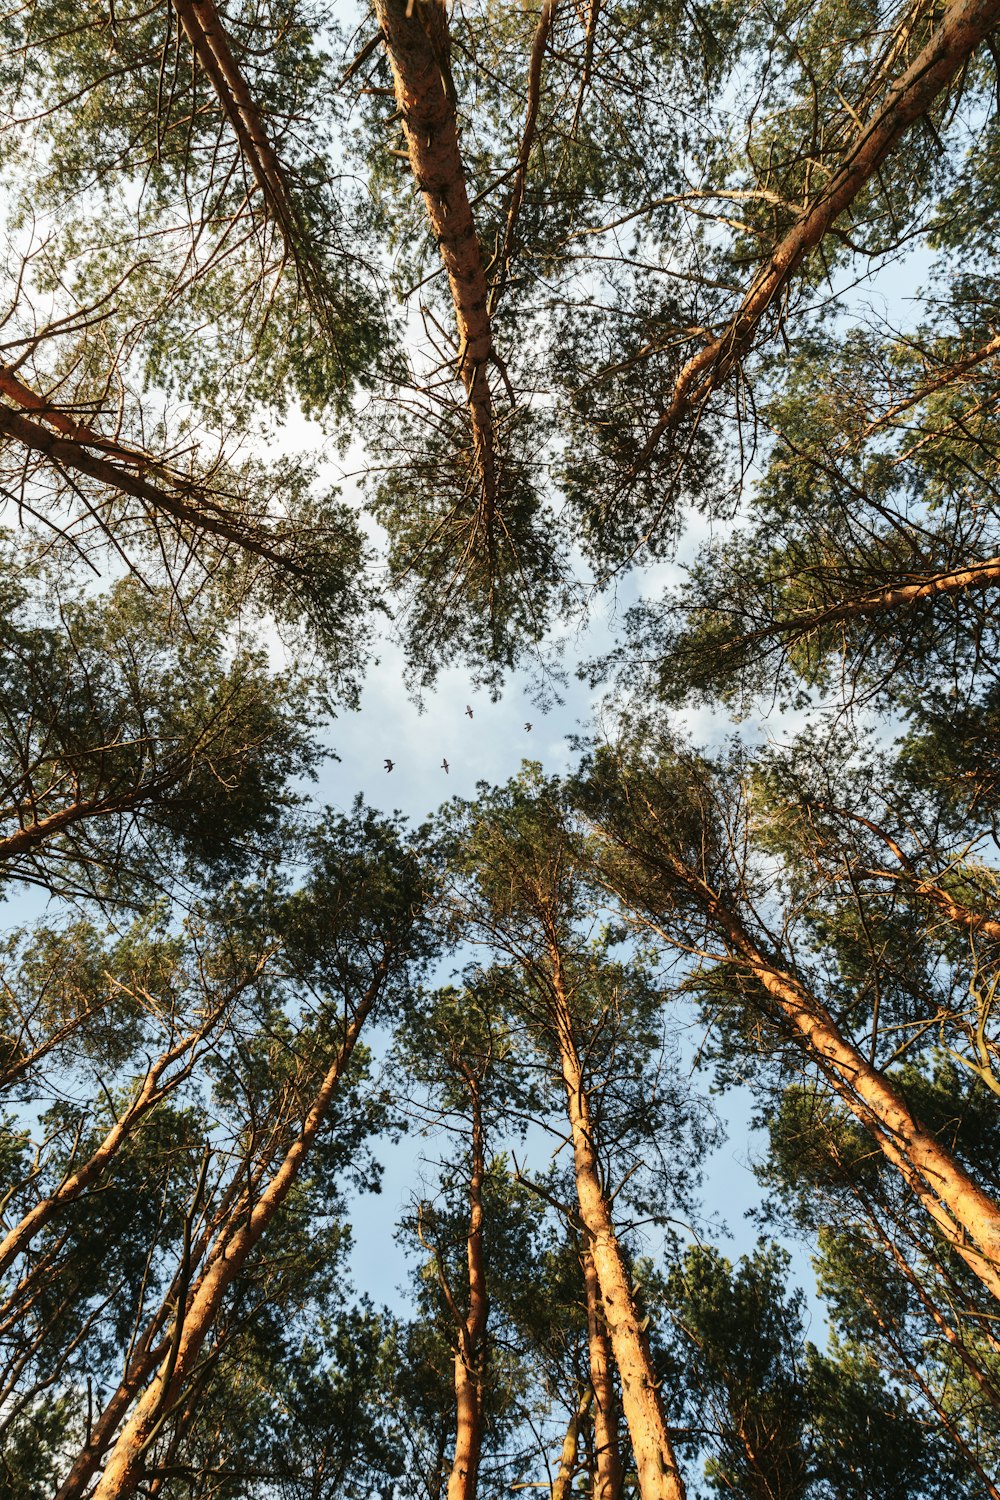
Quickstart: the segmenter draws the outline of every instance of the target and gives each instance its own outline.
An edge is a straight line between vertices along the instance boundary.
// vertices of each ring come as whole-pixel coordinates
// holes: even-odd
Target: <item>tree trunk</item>
[[[581,1256],[586,1293],[590,1373],[594,1404],[593,1418],[595,1461],[593,1500],[619,1500],[622,1484],[622,1473],[620,1457],[617,1396],[614,1387],[612,1353],[602,1307],[596,1270],[591,1250],[585,1244]]]
[[[652,1364],[631,1293],[629,1277],[616,1235],[601,1178],[590,1122],[589,1104],[574,1036],[572,1014],[563,980],[561,962],[556,945],[550,951],[555,1024],[573,1144],[575,1173],[581,1221],[593,1261],[611,1345],[622,1385],[622,1403],[636,1464],[641,1500],[685,1500],[684,1486],[673,1451]]]
[[[61,1208],[78,1197],[101,1173],[131,1134],[141,1125],[143,1118],[175,1088],[189,1077],[199,1055],[196,1049],[217,1025],[225,1011],[263,970],[266,961],[261,958],[247,978],[232,987],[197,1028],[184,1036],[150,1065],[136,1096],[115,1121],[100,1144],[80,1167],[66,1175],[56,1189],[36,1204],[0,1242],[0,1272],[4,1271]],[[187,1054],[181,1067],[163,1082],[164,1073]]]
[[[225,29],[212,0],[172,0],[179,19],[201,66],[210,80],[223,110],[237,137],[242,155],[262,193],[269,213],[278,225],[287,248],[296,259],[302,238],[298,230],[294,201],[281,166],[269,139],[260,113],[232,53]]]
[[[195,1368],[227,1290],[285,1201],[323,1123],[340,1079],[349,1061],[362,1026],[380,990],[388,962],[384,959],[347,1027],[341,1047],[331,1063],[301,1129],[265,1188],[254,1199],[250,1213],[224,1225],[202,1272],[178,1313],[174,1336],[158,1377],[144,1391],[120,1434],[92,1496],[92,1500],[126,1500],[143,1480],[146,1452],[156,1436],[162,1417],[174,1406]]]
[[[773,631],[777,634],[804,634],[826,625],[867,617],[971,590],[1000,588],[1000,557],[992,557],[951,571],[935,574],[916,582],[902,582],[787,619],[774,621]]]
[[[887,1158],[894,1164],[952,1246],[995,1297],[1000,1298],[1000,1209],[929,1130],[913,1115],[900,1091],[845,1038],[825,1008],[792,976],[764,957],[728,912],[729,931],[747,966],[775,1001],[802,1045],[818,1062],[839,1097],[870,1132]],[[967,1235],[980,1247],[968,1244]]]
[[[13,438],[29,450],[43,455],[58,469],[64,468],[84,474],[112,490],[127,494],[140,501],[148,512],[168,516],[175,521],[233,544],[292,573],[303,573],[303,567],[269,545],[250,523],[244,523],[241,517],[215,502],[192,483],[185,485],[185,494],[151,482],[122,463],[91,453],[80,438],[59,436],[37,422],[0,405],[0,433]]]
[[[761,320],[787,286],[806,257],[874,175],[908,127],[927,112],[934,101],[966,65],[972,52],[1000,21],[1000,0],[951,0],[939,26],[917,57],[889,89],[882,107],[864,124],[828,186],[802,214],[773,250],[770,260],[759,269],[739,309],[723,331],[683,366],[666,406],[633,470],[638,473],[651,456],[662,434],[703,402],[725,380],[735,364],[749,352]]]
[[[467,1237],[467,1259],[469,1290],[468,1315],[459,1330],[459,1344],[455,1354],[454,1371],[457,1419],[455,1452],[447,1489],[448,1500],[475,1500],[478,1470],[482,1443],[482,1363],[487,1314],[487,1293],[483,1252],[483,1209],[482,1196],[485,1167],[482,1115],[478,1089],[468,1073],[472,1104],[472,1161],[469,1192],[469,1225]]]
[[[585,1387],[569,1420],[561,1451],[559,1468],[551,1487],[550,1500],[568,1500],[577,1466],[578,1443],[580,1425],[585,1415],[592,1398],[592,1391]]]
[[[385,43],[414,179],[423,195],[429,222],[448,276],[459,342],[458,374],[466,391],[474,448],[490,535],[497,498],[497,480],[492,401],[487,372],[493,347],[482,249],[476,232],[458,140],[455,93],[450,68],[450,36],[444,0],[375,0],[375,12]]]
[[[723,904],[715,892],[671,855],[677,874],[701,903],[733,953],[773,999],[799,1045],[817,1063],[836,1094],[873,1137],[887,1159],[892,1162],[949,1243],[994,1296],[1000,1298],[1000,1209],[930,1131],[914,1116],[899,1089],[847,1040],[824,1005],[774,959],[761,951],[735,913]]]
[[[38,1202],[7,1234],[0,1243],[0,1272],[5,1270],[60,1208],[80,1195],[99,1175],[144,1116],[162,1100],[190,1071],[190,1062],[161,1087],[160,1080],[166,1068],[191,1048],[202,1032],[188,1036],[161,1057],[148,1070],[138,1094],[106,1134],[100,1145],[80,1167],[66,1175],[56,1189]]]

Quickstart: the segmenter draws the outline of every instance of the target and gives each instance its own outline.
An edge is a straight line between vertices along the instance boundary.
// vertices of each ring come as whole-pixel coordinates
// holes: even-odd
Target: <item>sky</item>
[[[517,775],[525,759],[539,762],[548,774],[566,773],[574,762],[573,737],[586,734],[601,715],[605,688],[592,689],[573,675],[574,664],[601,655],[616,639],[616,616],[608,603],[597,604],[585,629],[561,638],[567,675],[557,703],[543,710],[535,703],[527,673],[514,674],[498,702],[470,685],[470,672],[459,665],[446,669],[418,703],[407,689],[402,650],[386,638],[377,647],[378,660],[367,673],[358,710],[346,710],[329,726],[328,738],[339,759],[326,762],[311,793],[317,804],[346,812],[357,794],[383,812],[399,811],[418,824],[450,797],[474,798],[478,781],[500,784]],[[375,1152],[383,1166],[382,1193],[352,1200],[353,1249],[350,1262],[355,1288],[401,1314],[406,1306],[407,1251],[395,1236],[396,1227],[431,1177],[436,1143],[414,1129],[395,1146],[379,1142]],[[712,1238],[730,1256],[751,1252],[759,1232],[747,1215],[761,1203],[761,1191],[751,1168],[764,1149],[764,1133],[750,1131],[751,1095],[746,1087],[727,1089],[724,1105],[727,1138],[705,1163],[705,1214],[714,1221]],[[666,561],[624,580],[616,605],[618,615],[638,596],[655,596],[682,576],[679,563]],[[675,719],[696,744],[708,747],[732,732],[734,725],[714,710],[699,708]],[[805,1247],[790,1246],[794,1279],[806,1291],[813,1338],[823,1342],[825,1325]],[[754,738],[791,734],[801,721],[801,715],[776,715],[771,723],[749,722],[741,728]],[[706,533],[694,516],[683,548],[688,555]],[[445,983],[461,965],[453,960],[441,968],[434,982]],[[711,1080],[703,1071],[694,1080],[695,1091],[707,1094]],[[702,1031],[699,1026],[696,1039],[684,1041],[685,1058],[692,1060]],[[298,427],[304,444],[317,436],[304,421]],[[372,1039],[376,1058],[384,1052],[386,1033]],[[657,1247],[655,1236],[645,1244],[651,1254]]]
[[[327,763],[313,792],[318,803],[346,811],[357,793],[382,811],[399,810],[418,823],[450,797],[473,798],[478,780],[498,785],[517,774],[524,760],[538,761],[549,775],[567,771],[573,762],[572,737],[586,733],[602,713],[603,688],[592,690],[572,673],[576,663],[600,656],[615,642],[621,613],[637,597],[656,598],[683,576],[683,563],[708,536],[703,520],[691,515],[675,560],[660,561],[623,579],[614,608],[607,600],[596,604],[585,629],[560,639],[567,678],[554,707],[538,709],[526,673],[513,674],[498,702],[470,685],[470,672],[459,665],[444,670],[419,704],[407,690],[402,652],[392,640],[383,639],[365,681],[359,710],[345,712],[330,726],[329,739],[340,759]],[[433,1143],[415,1132],[378,1152],[384,1168],[381,1195],[356,1199],[352,1214],[354,1244],[351,1265],[357,1289],[402,1313],[405,1306],[406,1253],[393,1233],[428,1173],[421,1158],[434,1155]],[[760,1231],[752,1216],[763,1200],[752,1166],[764,1155],[765,1132],[750,1130],[753,1101],[748,1087],[729,1086],[723,1103],[727,1139],[705,1162],[704,1207],[717,1226],[712,1237],[730,1257],[752,1252]],[[920,289],[928,274],[929,258],[922,252],[881,270],[877,280],[861,279],[851,288],[837,287],[846,319],[912,326],[922,315]],[[808,1246],[789,1242],[792,1277],[805,1293],[810,1337],[823,1343],[828,1327],[815,1287]],[[697,707],[676,716],[677,725],[699,746],[712,748],[737,727],[715,709]],[[773,708],[738,726],[743,736],[759,741],[786,741],[806,724],[805,713],[783,713]],[[294,417],[281,435],[282,444],[316,449],[322,442],[318,428]],[[351,499],[351,471],[363,467],[358,454],[350,455],[331,477]],[[696,1076],[696,1087],[707,1092],[711,1081],[704,1071]],[[365,517],[372,540],[378,542],[378,528]]]

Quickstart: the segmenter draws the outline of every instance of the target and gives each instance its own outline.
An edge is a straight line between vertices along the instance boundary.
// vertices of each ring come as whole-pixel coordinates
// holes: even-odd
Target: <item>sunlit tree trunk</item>
[[[589,1103],[574,1035],[572,1012],[564,982],[558,946],[554,943],[550,946],[551,978],[555,1003],[554,1018],[574,1152],[574,1162],[580,1217],[594,1266],[610,1342],[621,1381],[622,1403],[636,1464],[641,1500],[684,1500],[685,1490],[672,1447],[655,1374],[631,1291],[629,1276],[617,1238],[602,1180],[591,1127]]]
[[[774,1001],[803,1047],[815,1058],[833,1089],[856,1117],[865,1125],[954,1249],[995,1296],[1000,1297],[1000,1208],[972,1179],[953,1156],[913,1114],[899,1089],[844,1037],[826,1008],[794,977],[761,952],[733,913],[716,901],[715,916],[735,950]]]
[[[199,1046],[218,1023],[225,1009],[244,986],[240,985],[226,996],[224,1001],[195,1031],[187,1033],[150,1065],[135,1096],[116,1118],[100,1143],[86,1160],[65,1175],[57,1187],[38,1202],[0,1241],[0,1272],[6,1269],[62,1207],[78,1198],[104,1171],[124,1144],[141,1125],[143,1121],[191,1072],[200,1055]],[[179,1063],[173,1072],[168,1071]]]
[[[613,1358],[601,1303],[600,1292],[592,1251],[584,1245],[581,1256],[586,1294],[590,1374],[593,1393],[593,1416],[595,1467],[593,1492],[594,1500],[619,1500],[622,1483],[619,1438],[617,1394],[614,1387]]]
[[[973,51],[1000,21],[999,0],[952,0],[928,43],[889,89],[881,107],[862,125],[849,150],[820,195],[803,212],[774,249],[768,261],[759,270],[726,328],[685,364],[635,466],[637,470],[647,462],[663,433],[700,405],[722,382],[751,348],[761,320],[786,289],[807,255],[818,245],[838,217],[847,210],[890,153],[903,133],[925,113],[967,64]]]
[[[103,1472],[92,1493],[92,1500],[125,1500],[143,1480],[146,1453],[156,1437],[163,1416],[180,1398],[197,1365],[225,1294],[284,1203],[324,1121],[341,1078],[349,1062],[363,1024],[379,992],[387,968],[384,960],[346,1027],[341,1046],[330,1065],[301,1128],[268,1181],[253,1197],[247,1213],[242,1201],[218,1235],[202,1271],[177,1310],[174,1327],[157,1376],[143,1391],[112,1449]],[[72,1488],[64,1485],[57,1500],[76,1500],[86,1483],[86,1477]],[[111,1404],[124,1415],[130,1401],[119,1388]],[[106,1441],[112,1439],[116,1421]]]
[[[458,373],[466,392],[474,446],[486,513],[490,516],[496,503],[497,477],[492,400],[488,378],[492,339],[484,261],[470,203],[458,139],[456,103],[450,67],[451,44],[445,3],[436,0],[375,0],[375,13],[384,38],[414,179],[424,198],[429,222],[448,276],[459,343]]]
[[[914,1115],[899,1088],[843,1035],[829,1011],[776,957],[762,951],[731,906],[673,852],[665,849],[662,857],[680,882],[696,899],[732,954],[760,984],[788,1025],[798,1045],[813,1059],[838,1097],[866,1129],[897,1170],[951,1246],[995,1297],[1000,1297],[1000,1208],[923,1123]],[[669,942],[670,933],[657,927]]]
[[[478,1089],[471,1074],[467,1071],[472,1111],[472,1154],[469,1193],[469,1221],[466,1247],[469,1289],[468,1314],[459,1328],[459,1339],[454,1360],[454,1373],[457,1417],[455,1453],[448,1484],[448,1500],[475,1500],[482,1441],[483,1347],[487,1316],[487,1292],[483,1248],[483,1185],[485,1169],[482,1112]]]
[[[580,1427],[592,1400],[592,1391],[587,1387],[582,1393],[569,1421],[561,1450],[559,1467],[551,1488],[551,1500],[568,1500],[575,1475],[577,1466]]]

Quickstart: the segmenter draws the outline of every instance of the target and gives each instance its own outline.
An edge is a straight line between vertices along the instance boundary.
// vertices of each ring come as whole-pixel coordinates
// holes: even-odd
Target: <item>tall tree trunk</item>
[[[773,956],[760,949],[740,919],[712,887],[668,848],[660,857],[700,906],[730,951],[771,997],[798,1045],[815,1062],[839,1098],[869,1132],[887,1159],[894,1165],[950,1245],[995,1297],[1000,1298],[1000,1208],[913,1113],[899,1089],[844,1036],[826,1007]],[[670,935],[633,906],[632,911],[670,941]]]
[[[342,1045],[330,1064],[298,1134],[267,1183],[244,1213],[242,1201],[220,1232],[202,1272],[177,1310],[174,1331],[157,1377],[146,1388],[117,1439],[91,1500],[126,1500],[143,1480],[145,1457],[165,1415],[172,1410],[196,1368],[225,1294],[285,1201],[325,1119],[338,1084],[351,1058],[360,1030],[380,990],[389,962],[384,959],[346,1028]],[[83,1491],[78,1487],[69,1492],[64,1485],[59,1500],[75,1500]]]
[[[618,1241],[602,1181],[591,1127],[589,1103],[575,1040],[572,1013],[564,982],[558,946],[552,942],[550,952],[555,1024],[573,1145],[576,1182],[581,1221],[593,1261],[611,1345],[622,1385],[622,1403],[636,1464],[641,1500],[685,1500],[685,1489],[673,1451],[653,1367],[632,1296],[629,1277]]]
[[[458,140],[455,91],[450,68],[451,42],[444,0],[374,0],[376,18],[383,33],[414,180],[422,192],[430,225],[449,279],[459,342],[458,372],[466,393],[477,467],[481,481],[488,539],[492,547],[493,521],[498,489],[492,401],[488,378],[492,339],[485,268],[468,195],[465,171]]]
[[[206,1026],[185,1036],[150,1066],[136,1096],[115,1121],[99,1145],[85,1162],[64,1176],[58,1187],[41,1199],[0,1241],[0,1272],[4,1271],[51,1219],[59,1209],[79,1196],[100,1174],[149,1112],[153,1109],[182,1081],[189,1076],[195,1060],[194,1048],[220,1016],[217,1010]],[[164,1071],[186,1053],[192,1054],[181,1068],[162,1083]]]
[[[912,1112],[900,1090],[846,1039],[825,1007],[792,975],[759,949],[733,913],[716,901],[715,916],[735,952],[776,1003],[800,1044],[817,1062],[838,1096],[871,1134],[882,1151],[897,1169],[953,1248],[994,1295],[1000,1298],[1000,1208],[972,1179],[952,1155]]]
[[[570,1491],[576,1471],[580,1426],[592,1399],[592,1392],[590,1388],[584,1388],[569,1421],[561,1450],[559,1467],[550,1492],[550,1500],[569,1500]]]
[[[459,1328],[459,1339],[454,1360],[454,1376],[457,1417],[455,1453],[448,1483],[447,1500],[475,1500],[482,1441],[482,1413],[483,1347],[487,1315],[487,1292],[483,1251],[483,1186],[485,1167],[482,1113],[479,1092],[471,1072],[467,1072],[472,1108],[472,1157],[469,1192],[469,1223],[466,1248],[469,1290],[468,1314]]]
[[[582,1247],[581,1258],[586,1294],[590,1374],[594,1400],[593,1415],[595,1462],[593,1500],[620,1500],[622,1481],[619,1441],[618,1406],[613,1376],[612,1353],[601,1301],[597,1275],[592,1252],[586,1244]]]
[[[293,195],[264,125],[263,119],[232,53],[225,28],[212,0],[171,0],[198,61],[208,77],[239,143],[241,153],[261,191],[269,213],[278,225],[288,251],[297,260],[309,250],[299,229]]]

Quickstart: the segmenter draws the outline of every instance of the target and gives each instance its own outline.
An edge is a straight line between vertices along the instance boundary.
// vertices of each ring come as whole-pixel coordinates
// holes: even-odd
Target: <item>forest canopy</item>
[[[0,1500],[484,1500],[534,1491],[556,1500],[1000,1500],[1000,0],[330,0],[16,0],[0,19],[0,896]],[[545,750],[507,777],[447,784],[406,819],[364,733],[380,654],[403,664],[394,690],[428,704],[459,676],[463,700],[586,693],[594,712],[558,761]],[[408,1268],[404,1289],[358,1274],[357,1229],[392,1160],[411,1174],[396,1236]],[[734,1240],[718,1151],[751,1129],[756,1209]],[[361,786],[334,764],[352,733],[375,770]]]

